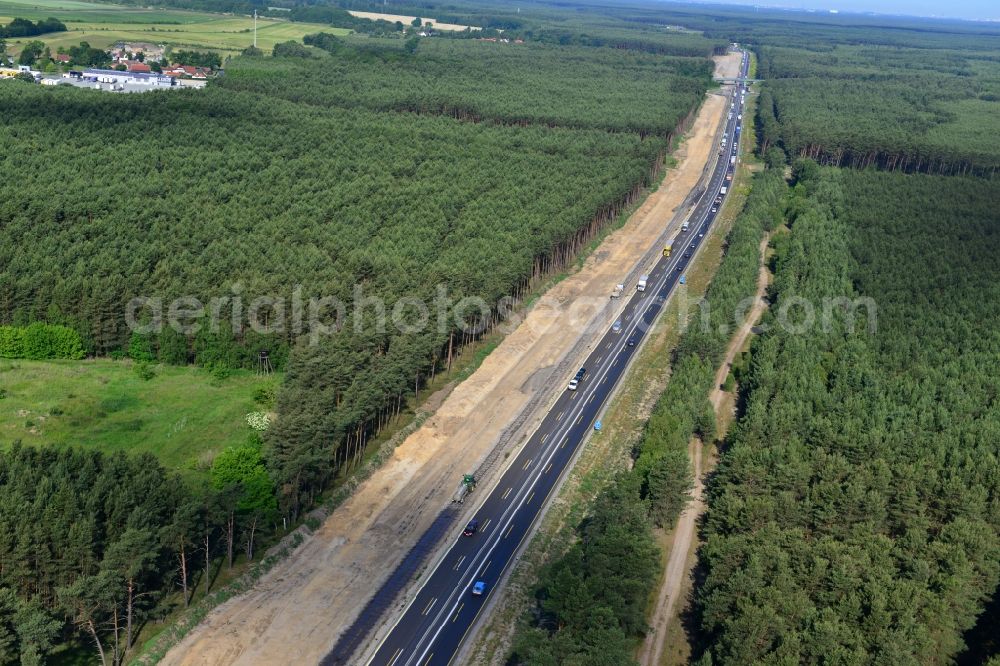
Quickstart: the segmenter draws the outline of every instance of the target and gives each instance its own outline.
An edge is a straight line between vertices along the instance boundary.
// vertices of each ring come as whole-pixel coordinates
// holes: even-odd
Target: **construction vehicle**
[[[621,296],[624,291],[624,284],[617,284],[611,293],[611,298],[617,298]]]
[[[476,480],[474,474],[464,474],[461,485],[452,498],[452,503],[463,503],[465,498],[476,488]]]

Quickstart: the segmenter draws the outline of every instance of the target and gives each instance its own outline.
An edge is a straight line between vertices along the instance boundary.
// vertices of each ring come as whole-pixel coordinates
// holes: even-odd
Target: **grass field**
[[[29,39],[40,39],[55,52],[59,46],[68,47],[85,40],[95,47],[106,48],[119,41],[139,41],[170,45],[178,49],[212,49],[227,53],[237,52],[253,44],[253,19],[249,17],[188,11],[128,7],[69,0],[0,0],[0,23],[8,23],[14,16],[36,20],[53,16],[64,22],[70,30],[66,32],[8,41],[8,52],[17,53]],[[319,24],[297,23],[282,20],[259,18],[258,23],[257,45],[268,52],[277,43],[293,39],[298,41],[306,34],[322,31],[338,34],[348,34],[348,30]]]
[[[0,447],[6,447],[19,438],[26,444],[57,446],[76,444],[108,451],[152,452],[168,467],[190,478],[202,475],[216,452],[245,441],[252,432],[244,420],[247,412],[258,410],[253,397],[256,389],[262,386],[277,387],[280,376],[260,377],[246,371],[218,381],[203,369],[157,365],[154,379],[140,380],[129,361],[94,360],[41,362],[0,360]]]

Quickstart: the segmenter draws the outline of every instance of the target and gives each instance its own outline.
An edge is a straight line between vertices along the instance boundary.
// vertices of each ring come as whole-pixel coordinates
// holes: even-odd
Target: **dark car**
[[[694,249],[696,246],[695,242],[690,245],[690,249]]]
[[[636,343],[635,338],[629,338],[627,344],[630,347],[634,347]]]
[[[576,379],[580,380],[583,378],[586,373],[586,369],[585,367],[581,367],[578,371],[576,375]]]
[[[686,250],[683,256],[686,258],[688,258],[691,256],[691,252]]]
[[[677,272],[681,272],[683,270],[683,266],[679,265],[678,265],[676,269]]]
[[[473,536],[478,530],[479,524],[477,520],[473,519],[467,525],[463,533],[464,536]]]

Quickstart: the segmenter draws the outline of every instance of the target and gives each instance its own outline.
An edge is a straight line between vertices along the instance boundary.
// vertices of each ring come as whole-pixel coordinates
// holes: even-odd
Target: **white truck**
[[[648,275],[641,275],[638,280],[636,288],[638,292],[644,292],[648,281]]]
[[[681,229],[682,232],[687,232],[689,229],[689,223],[686,219],[682,224]]]
[[[621,296],[624,291],[624,284],[617,284],[611,293],[611,298],[617,298]]]
[[[722,186],[720,190],[720,194],[722,195],[726,195],[727,193],[727,188],[726,186]]]
[[[736,156],[734,155],[732,156],[731,157],[730,164],[735,165],[736,163]]]

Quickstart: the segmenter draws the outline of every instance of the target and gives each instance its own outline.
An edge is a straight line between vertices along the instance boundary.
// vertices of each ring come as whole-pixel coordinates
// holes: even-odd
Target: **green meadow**
[[[217,452],[246,441],[252,432],[246,421],[246,413],[264,409],[255,403],[255,393],[262,388],[276,390],[281,375],[259,376],[243,370],[220,380],[205,370],[192,367],[154,366],[155,377],[141,380],[130,361],[95,360],[77,361],[48,361],[0,360],[0,447],[8,447],[17,439],[27,444],[51,446],[81,445],[107,451],[152,452],[168,467],[191,479],[204,473]]]

